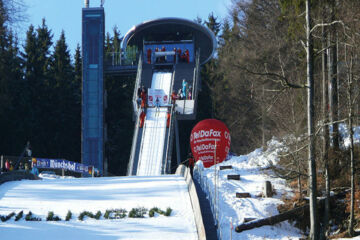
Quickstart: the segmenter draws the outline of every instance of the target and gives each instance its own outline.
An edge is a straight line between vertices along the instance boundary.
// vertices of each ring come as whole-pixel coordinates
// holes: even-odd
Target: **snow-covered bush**
[[[105,215],[104,213],[104,218],[107,219],[118,219],[125,218],[127,215],[127,210],[123,209],[112,209],[110,210],[106,210]]]
[[[132,218],[144,218],[144,216],[147,212],[148,210],[146,208],[142,207],[137,207],[139,208],[132,208],[130,212],[129,213],[129,217]]]

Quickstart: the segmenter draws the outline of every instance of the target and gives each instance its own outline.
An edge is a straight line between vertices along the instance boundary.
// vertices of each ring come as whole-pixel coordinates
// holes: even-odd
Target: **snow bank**
[[[217,164],[218,178],[215,197],[215,167],[204,168],[201,161],[197,163],[194,172],[194,177],[200,184],[210,200],[214,216],[217,216],[215,222],[217,222],[219,227],[218,232],[219,239],[298,239],[302,236],[299,230],[291,226],[287,221],[273,226],[266,226],[238,233],[234,230],[236,226],[244,222],[244,218],[250,218],[259,219],[271,216],[278,213],[277,206],[283,202],[280,199],[283,194],[292,190],[287,188],[284,180],[277,178],[272,178],[260,170],[278,162],[277,154],[285,147],[280,143],[274,139],[268,143],[268,149],[264,152],[260,148],[247,155],[241,156],[234,156],[224,163]],[[273,198],[263,198],[258,196],[261,194],[263,185],[266,180],[271,181],[277,193]],[[226,179],[228,174],[240,174],[242,180],[238,181]],[[236,192],[247,192],[251,194],[251,198],[236,198]],[[219,166],[232,165],[232,169],[223,170],[219,171]],[[233,224],[233,229],[230,228]]]

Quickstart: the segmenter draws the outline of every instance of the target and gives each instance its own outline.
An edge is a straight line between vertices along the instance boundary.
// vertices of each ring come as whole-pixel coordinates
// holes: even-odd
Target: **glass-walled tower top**
[[[213,33],[207,28],[193,21],[177,18],[162,18],[145,22],[133,27],[124,37],[122,44],[123,50],[130,46],[135,46],[139,51],[143,52],[144,60],[147,61],[164,61],[168,62],[175,61],[194,61],[196,51],[200,49],[200,60],[201,64],[206,63],[214,54],[216,47],[216,39]],[[152,59],[148,59],[150,55]],[[149,54],[151,50],[151,55]]]

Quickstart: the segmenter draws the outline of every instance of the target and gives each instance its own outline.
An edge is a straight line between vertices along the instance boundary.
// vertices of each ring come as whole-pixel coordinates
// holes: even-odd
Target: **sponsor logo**
[[[211,155],[207,155],[205,156],[201,156],[200,155],[199,160],[203,161],[207,161],[211,160],[212,161],[213,160],[213,156]]]
[[[201,130],[197,132],[194,132],[194,140],[198,139],[196,138],[211,137],[221,137],[221,131],[216,131],[213,129],[208,130],[210,131]]]
[[[196,146],[195,145],[194,151],[197,152],[209,150],[215,150],[215,146],[216,147],[214,144],[208,143],[210,144],[203,144]]]
[[[75,165],[77,164],[63,161],[50,160],[50,168],[54,168],[67,169],[73,171],[75,171]]]

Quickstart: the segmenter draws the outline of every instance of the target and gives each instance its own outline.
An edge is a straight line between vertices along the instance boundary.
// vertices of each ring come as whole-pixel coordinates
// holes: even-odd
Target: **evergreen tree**
[[[23,137],[17,127],[18,120],[21,113],[21,109],[18,105],[22,102],[22,95],[21,91],[23,86],[21,82],[22,78],[21,60],[19,56],[19,50],[17,41],[12,32],[8,30],[6,25],[8,20],[7,13],[3,1],[0,0],[0,103],[0,131],[2,136],[0,139],[0,152],[4,154],[12,152],[16,147],[16,139]]]
[[[214,16],[213,11],[210,15],[209,13],[208,19],[205,22],[205,24],[215,35],[217,37],[219,32],[220,32],[221,27],[221,23],[219,22],[217,17]]]
[[[53,130],[54,138],[56,143],[53,147],[55,156],[71,160],[79,160],[78,155],[77,155],[80,151],[80,125],[81,117],[80,119],[79,83],[75,79],[74,69],[71,63],[71,57],[66,43],[64,31],[62,31],[59,39],[56,43],[54,52],[52,57],[53,59],[51,70],[53,76],[54,86],[54,99],[53,106],[55,115],[53,116],[55,125]]]

